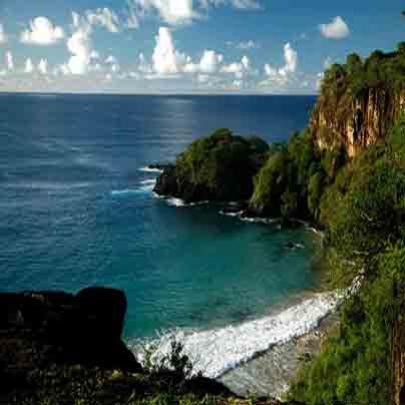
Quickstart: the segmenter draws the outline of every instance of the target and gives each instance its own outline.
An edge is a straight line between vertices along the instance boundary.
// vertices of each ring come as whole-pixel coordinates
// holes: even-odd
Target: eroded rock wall
[[[377,88],[370,88],[361,96],[353,98],[346,94],[339,98],[335,96],[321,94],[312,115],[310,122],[310,131],[318,146],[322,150],[332,149],[343,145],[349,157],[355,157],[361,150],[370,145],[377,143],[385,138],[391,125],[405,110],[405,92],[395,92],[389,89]]]

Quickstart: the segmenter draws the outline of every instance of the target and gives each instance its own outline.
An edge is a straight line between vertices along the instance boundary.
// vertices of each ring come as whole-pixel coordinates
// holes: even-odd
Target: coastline
[[[165,354],[172,340],[180,341],[184,346],[186,354],[190,356],[195,366],[197,372],[201,372],[207,377],[216,379],[237,395],[244,397],[251,395],[270,397],[280,399],[286,391],[289,384],[296,375],[303,361],[319,352],[324,338],[338,323],[338,313],[342,298],[338,298],[331,306],[320,311],[315,307],[312,314],[311,305],[304,311],[303,316],[308,316],[308,325],[302,326],[299,331],[295,330],[291,335],[280,339],[275,338],[266,342],[261,341],[255,350],[250,349],[250,355],[238,355],[226,367],[218,366],[209,371],[216,359],[206,360],[201,358],[208,354],[210,350],[204,350],[200,353],[196,354],[206,342],[211,340],[211,350],[216,351],[214,339],[220,339],[221,334],[227,329],[236,329],[247,325],[232,325],[218,330],[204,331],[178,330],[165,333],[153,341],[152,345],[157,345],[157,359]],[[180,208],[192,207],[203,204],[211,204],[218,207],[218,215],[224,215],[246,222],[282,226],[282,219],[256,216],[247,216],[243,202],[232,202],[222,203],[205,201],[198,203],[187,203],[181,199],[157,194],[152,189],[154,181],[150,178],[147,191],[152,193],[154,197],[164,200],[168,205]],[[306,305],[310,302],[316,306],[318,297],[324,294],[339,294],[336,292],[327,290],[324,283],[320,282],[318,286],[313,289],[301,291],[273,308],[268,315],[250,322],[267,322],[271,325],[275,318],[282,318],[290,311]],[[311,223],[297,219],[291,219],[292,226],[302,227],[319,239],[321,250],[324,234]],[[162,173],[162,165],[151,165],[138,170],[148,173],[158,175]],[[229,338],[240,342],[244,337],[230,334]],[[296,326],[292,320],[289,326],[293,331]],[[246,340],[255,339],[255,336],[245,336]],[[298,316],[295,321],[299,323],[300,319]],[[288,329],[285,325],[281,332]],[[237,352],[238,348],[229,349]],[[201,334],[201,340],[196,336]]]
[[[261,397],[270,397],[281,400],[288,390],[290,383],[293,381],[302,365],[320,352],[325,338],[331,334],[339,325],[339,309],[329,314],[319,321],[319,325],[309,332],[284,343],[275,345],[268,350],[242,365],[234,369],[229,371],[221,377],[216,380],[223,384],[238,396],[246,397],[250,396]]]

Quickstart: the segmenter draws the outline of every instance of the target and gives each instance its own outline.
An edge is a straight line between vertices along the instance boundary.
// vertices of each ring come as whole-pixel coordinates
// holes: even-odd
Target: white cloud
[[[90,10],[86,11],[86,16],[88,21],[90,25],[97,25],[101,26],[105,28],[112,33],[116,33],[120,32],[120,22],[118,17],[115,12],[110,10],[110,9],[106,7],[104,8],[99,8],[95,10]]]
[[[7,51],[5,55],[6,65],[8,71],[13,71],[14,69],[14,62],[12,53],[9,51]]]
[[[155,72],[161,75],[165,75],[176,74],[180,72],[185,64],[187,59],[184,54],[178,52],[175,48],[172,37],[171,32],[167,27],[161,27],[157,36],[156,37],[156,45],[152,57],[153,64],[153,68]]]
[[[91,31],[91,26],[75,12],[72,13],[74,32],[68,40],[67,45],[69,51],[72,55],[67,63],[67,67],[70,73],[77,75],[82,75],[87,73],[91,59],[91,55],[93,54],[91,38],[90,39]],[[64,68],[64,73],[67,71]]]
[[[138,17],[142,17],[153,12],[157,13],[166,23],[173,25],[177,25],[190,23],[194,19],[199,17],[193,6],[193,0],[130,0],[129,5],[129,25],[136,28],[138,25]]]
[[[90,54],[90,59],[100,59],[100,55],[99,52],[95,51],[97,50],[92,50]]]
[[[105,63],[110,64],[116,64],[117,62],[117,58],[115,56],[111,55],[110,55],[106,58]]]
[[[319,25],[320,32],[324,37],[334,39],[342,39],[350,35],[350,30],[346,22],[340,16],[336,16],[331,22],[327,24],[323,24]]]
[[[59,41],[64,38],[64,32],[62,28],[54,25],[48,18],[44,17],[38,17],[30,22],[30,28],[25,30],[21,33],[20,39],[22,43],[38,45],[51,45]]]
[[[205,50],[202,57],[200,61],[200,72],[205,73],[215,73],[218,69],[219,64],[223,61],[223,55],[219,54],[212,50]]]
[[[135,29],[139,27],[139,20],[135,10],[135,6],[131,3],[129,3],[127,13],[127,18],[126,27],[129,29]]]
[[[221,70],[222,73],[233,74],[235,75],[236,79],[240,80],[241,79],[247,74],[253,73],[252,69],[251,68],[251,63],[249,58],[245,55],[246,56],[243,56],[240,62],[231,63],[231,64],[223,66]]]
[[[33,72],[34,71],[34,67],[31,59],[29,58],[28,58],[25,63],[25,67],[24,72],[28,74]]]
[[[290,73],[295,73],[296,69],[297,69],[298,59],[298,53],[292,48],[290,43],[287,43],[284,47],[284,52],[285,66],[279,70],[280,74],[285,76],[289,74]]]
[[[238,9],[259,9],[261,8],[260,4],[258,0],[200,0],[200,3],[203,8],[207,8],[212,5],[212,6],[217,7],[225,5],[230,5]]]
[[[237,44],[236,47],[236,48],[244,50],[253,49],[261,48],[260,47],[260,45],[256,42],[252,40],[248,40],[250,41],[243,41]]]
[[[147,15],[155,13],[159,15],[162,20],[171,25],[179,25],[191,23],[193,20],[201,18],[200,10],[212,7],[229,6],[239,9],[257,9],[261,8],[258,0],[195,0],[193,3],[193,0],[128,0],[128,13],[126,26],[129,28],[139,28],[139,20]]]
[[[286,86],[293,77],[297,70],[298,64],[298,55],[297,51],[293,49],[290,43],[286,43],[284,46],[284,59],[285,63],[282,67],[277,69],[269,64],[265,64],[264,68],[264,72],[267,78],[259,84],[262,86],[274,85],[281,86]]]
[[[41,74],[46,75],[48,71],[48,63],[46,59],[41,59],[38,65],[38,70]]]
[[[116,64],[112,64],[111,67],[111,71],[114,73],[118,73],[120,70],[121,69],[119,64],[115,63]]]
[[[143,53],[140,53],[139,56],[139,60],[138,69],[141,73],[148,74],[152,74],[153,72],[152,66],[147,62],[145,57]]]
[[[99,72],[103,70],[102,66],[98,63],[97,63],[93,65],[88,68],[95,72]]]
[[[0,44],[2,43],[6,43],[7,41],[7,36],[4,31],[4,28],[2,24],[0,24]]]
[[[211,74],[215,73],[219,70],[219,66],[223,60],[223,55],[219,54],[212,50],[205,50],[199,62],[200,63],[193,63],[189,57],[187,63],[184,67],[184,72],[189,73],[194,73]]]

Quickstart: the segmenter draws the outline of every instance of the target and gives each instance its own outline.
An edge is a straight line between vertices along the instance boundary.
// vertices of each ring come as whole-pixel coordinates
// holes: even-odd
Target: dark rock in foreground
[[[127,304],[124,293],[117,290],[102,288],[88,288],[75,295],[59,292],[27,292],[19,294],[0,294],[0,332],[3,343],[1,348],[4,349],[4,338],[19,339],[23,345],[27,341],[35,342],[42,347],[45,361],[74,363],[115,368],[122,368],[139,372],[141,368],[134,356],[121,340]]]
[[[178,403],[180,397],[192,395],[196,403],[207,395],[225,397],[233,396],[231,392],[218,382],[202,377],[188,379],[180,372],[168,369],[149,372],[143,369],[121,339],[127,305],[125,294],[121,291],[107,288],[87,288],[75,295],[62,292],[46,292],[0,293],[0,404],[35,405],[39,404],[56,405],[64,405],[137,404],[149,398],[157,398],[164,403]]]

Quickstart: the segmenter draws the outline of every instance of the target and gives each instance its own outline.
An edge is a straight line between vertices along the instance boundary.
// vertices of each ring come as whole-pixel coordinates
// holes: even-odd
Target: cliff
[[[311,117],[309,128],[315,142],[320,151],[343,147],[348,157],[352,158],[356,156],[366,147],[384,140],[393,123],[405,112],[405,76],[404,72],[405,60],[405,44],[400,43],[396,52],[386,53],[379,51],[373,52],[367,59],[363,60],[356,54],[349,55],[345,64],[334,64],[325,73],[322,83],[320,95]]]
[[[310,131],[319,150],[330,150],[343,146],[348,157],[352,158],[356,156],[366,147],[384,140],[391,126],[405,111],[405,91],[399,91],[383,88],[370,88],[362,94],[355,97],[344,95],[338,99],[329,93],[321,94],[315,107],[310,120]]]

